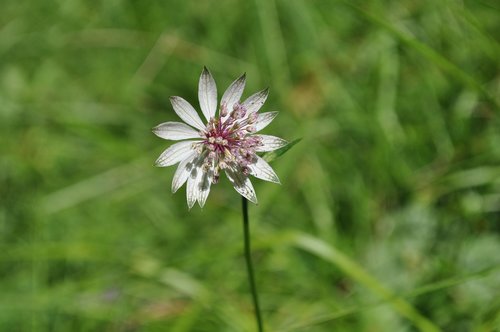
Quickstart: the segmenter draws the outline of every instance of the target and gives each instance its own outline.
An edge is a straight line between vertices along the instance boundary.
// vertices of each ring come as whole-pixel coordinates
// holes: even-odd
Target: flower
[[[211,74],[205,66],[200,77],[198,95],[201,110],[208,123],[204,124],[191,104],[181,97],[176,96],[169,98],[174,110],[185,123],[175,122],[165,122],[153,128],[153,133],[166,140],[185,140],[174,144],[165,150],[156,161],[156,166],[165,167],[179,163],[172,182],[172,192],[174,193],[187,181],[186,195],[188,207],[192,208],[197,200],[202,208],[209,194],[211,184],[216,184],[219,180],[220,174],[223,170],[237,192],[257,205],[257,198],[251,182],[248,176],[251,175],[257,178],[272,182],[279,183],[278,177],[269,164],[255,153],[276,150],[286,145],[287,141],[274,136],[254,134],[264,128],[277,116],[278,112],[257,113],[268,97],[268,88],[258,92],[240,102],[245,85],[246,79],[245,73],[233,82],[222,96],[218,116],[216,116],[217,102],[217,87]]]

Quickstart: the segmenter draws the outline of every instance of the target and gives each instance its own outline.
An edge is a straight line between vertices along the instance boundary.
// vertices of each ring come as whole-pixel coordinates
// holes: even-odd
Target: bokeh
[[[269,86],[270,95],[262,110],[281,112],[264,133],[301,141],[273,163],[282,185],[253,180],[260,203],[249,207],[256,277],[267,331],[495,331],[500,325],[500,5],[494,1],[412,1],[234,0],[200,1],[118,0],[96,1],[72,0],[2,0],[0,22],[0,331],[256,331],[244,260],[240,199],[225,177],[213,188],[204,208],[187,209],[184,188],[172,195],[170,186],[175,167],[154,168],[155,159],[170,143],[154,136],[150,129],[161,122],[178,120],[168,98],[178,94],[197,106],[197,81],[204,65],[210,69],[218,85],[219,97],[231,81],[246,71],[248,84],[244,96]]]

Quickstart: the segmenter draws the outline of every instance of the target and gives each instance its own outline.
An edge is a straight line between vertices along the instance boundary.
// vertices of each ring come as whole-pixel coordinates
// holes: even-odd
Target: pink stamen
[[[253,124],[257,116],[255,112],[248,114],[247,110],[240,104],[236,103],[233,108],[233,110],[226,119],[222,119],[227,115],[227,109],[225,105],[221,105],[220,118],[211,118],[204,133],[205,138],[201,144],[205,148],[209,151],[204,160],[208,163],[214,163],[215,169],[223,169],[229,166],[228,164],[234,164],[229,167],[239,166],[246,176],[249,171],[247,166],[255,159],[255,149],[262,144],[259,139],[248,135],[255,131]]]

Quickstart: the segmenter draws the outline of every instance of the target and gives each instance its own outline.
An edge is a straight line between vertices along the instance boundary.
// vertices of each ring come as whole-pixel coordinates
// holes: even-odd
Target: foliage
[[[255,330],[243,256],[240,198],[224,178],[212,191],[205,207],[188,212],[183,192],[171,195],[170,184],[174,169],[153,168],[154,160],[167,145],[151,133],[151,127],[160,122],[177,120],[167,97],[179,94],[196,105],[197,80],[204,64],[211,69],[221,90],[243,71],[247,73],[249,92],[270,86],[270,96],[262,110],[281,112],[265,132],[290,140],[303,139],[272,164],[281,180],[281,186],[254,180],[260,204],[250,207],[254,264],[265,322],[269,331],[492,331],[500,326],[500,239],[500,107],[500,25],[498,5],[491,1],[307,1],[303,0],[207,1],[3,1],[0,13],[0,281],[0,331],[251,331]]]

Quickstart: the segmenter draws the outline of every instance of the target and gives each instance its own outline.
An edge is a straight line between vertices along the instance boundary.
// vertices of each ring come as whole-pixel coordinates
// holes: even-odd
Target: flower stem
[[[255,316],[257,323],[259,332],[263,332],[263,325],[260,310],[257,291],[254,278],[252,262],[251,258],[250,239],[249,221],[248,214],[248,203],[246,198],[242,197],[243,226],[244,230],[244,234],[245,254],[248,276],[254,307],[255,312]]]

